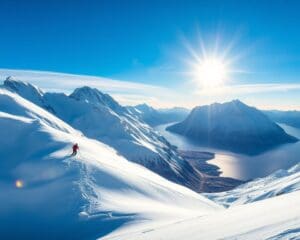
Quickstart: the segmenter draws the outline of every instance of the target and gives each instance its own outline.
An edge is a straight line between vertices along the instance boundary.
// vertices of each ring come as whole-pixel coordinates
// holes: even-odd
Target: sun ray
[[[214,41],[210,40],[211,45],[207,47],[203,38],[199,31],[199,36],[197,36],[197,43],[196,47],[189,43],[185,37],[184,42],[184,46],[186,47],[189,57],[184,59],[184,60],[188,67],[187,71],[185,73],[189,78],[193,85],[197,87],[196,92],[212,92],[220,91],[224,88],[226,88],[234,82],[232,74],[235,74],[246,71],[245,70],[241,71],[235,68],[235,64],[241,59],[243,52],[239,51],[239,54],[232,54],[235,49],[237,42],[239,38],[239,34],[234,34],[233,39],[226,44],[224,38],[223,40],[222,35],[219,31],[215,36]]]
[[[213,88],[218,87],[222,85],[224,85],[226,79],[227,71],[225,63],[220,59],[212,57],[210,57],[205,59],[196,65],[194,71],[194,78],[197,83],[203,88]]]

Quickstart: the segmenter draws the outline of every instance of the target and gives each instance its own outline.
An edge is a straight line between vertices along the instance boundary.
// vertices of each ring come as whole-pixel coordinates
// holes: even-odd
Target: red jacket
[[[73,150],[73,152],[77,152],[79,149],[79,148],[78,144],[74,144],[72,148]]]

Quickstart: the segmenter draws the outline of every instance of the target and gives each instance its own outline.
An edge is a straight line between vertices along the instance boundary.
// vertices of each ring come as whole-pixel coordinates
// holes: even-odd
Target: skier
[[[73,152],[71,156],[75,156],[77,153],[79,149],[78,143],[75,143],[72,148]]]

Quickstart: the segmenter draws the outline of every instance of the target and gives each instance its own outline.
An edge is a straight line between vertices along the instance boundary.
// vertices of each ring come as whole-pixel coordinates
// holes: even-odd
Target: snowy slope
[[[0,89],[0,180],[0,222],[0,239],[93,239],[97,238],[110,239],[253,239],[298,239],[300,235],[300,216],[299,165],[287,171],[281,171],[233,191],[227,192],[219,202],[230,202],[231,197],[238,199],[230,207],[226,209],[206,198],[186,188],[170,182],[141,166],[128,161],[117,154],[115,150],[100,142],[85,137],[79,132],[50,113],[19,96],[4,89]],[[79,142],[80,152],[75,158],[70,158],[71,143]],[[242,199],[249,194],[254,197],[246,204]],[[23,184],[14,185],[17,180]]]
[[[250,107],[238,100],[233,101],[221,104],[217,103],[210,105],[198,107],[194,108],[187,118],[183,121],[174,125],[168,127],[167,130],[186,136],[202,144],[241,153],[252,154],[258,154],[278,145],[286,143],[292,143],[298,140],[294,137],[289,135],[279,126],[260,111],[253,107]]]
[[[120,156],[111,148],[97,141],[86,138],[82,134],[48,112],[15,94],[0,88],[0,130],[1,134],[0,143],[0,172],[1,180],[0,203],[1,219],[0,232],[1,238],[22,238],[53,239],[62,238],[83,239],[100,237],[119,227],[131,222],[145,222],[155,219],[156,224],[166,223],[178,219],[185,219],[196,213],[200,215],[207,214],[223,208],[211,201],[188,189],[170,182],[141,166],[130,162]],[[78,142],[80,147],[78,156],[70,158],[71,147],[73,142]],[[23,184],[14,185],[17,180]]]
[[[104,239],[167,239],[189,239],[193,240],[202,239],[261,239],[275,240],[284,239],[300,239],[300,207],[299,203],[300,197],[300,165],[298,164],[288,170],[280,170],[264,178],[257,179],[228,192],[211,194],[203,194],[218,203],[224,205],[228,209],[219,211],[203,216],[195,216],[189,219],[166,224],[162,224],[158,226],[151,222],[145,225],[129,229],[119,229],[105,237]]]
[[[179,221],[159,226],[154,226],[150,224],[141,228],[132,229],[128,231],[121,230],[113,233],[102,239],[120,239],[124,240],[129,239],[142,240],[165,239],[163,240],[186,239],[192,240],[207,239],[212,240],[216,239],[247,240],[259,239],[260,240],[278,240],[282,239],[289,240],[293,239],[296,240],[300,238],[300,205],[299,203],[300,195],[299,191],[261,201],[244,205],[234,207],[203,216],[195,217],[188,220]]]
[[[103,239],[198,239],[269,239],[300,239],[300,207],[299,203],[300,197],[300,166],[299,164],[288,170],[281,170],[276,172],[268,177],[255,180],[239,187],[234,190],[222,193],[210,194],[205,194],[205,196],[229,208],[203,216],[195,216],[191,219],[174,222],[157,226],[150,223],[130,229],[119,229]]]
[[[258,179],[242,185],[238,187],[233,190],[227,192],[211,194],[206,194],[207,197],[225,206],[229,206],[238,205],[249,203],[265,199],[300,190],[300,163],[288,170],[279,170],[272,174],[267,177]]]
[[[4,82],[3,88],[10,90],[48,110],[64,121],[80,131],[87,137],[99,140],[107,144],[115,149],[123,156],[127,159],[140,164],[165,177],[168,179],[186,186],[199,192],[201,186],[199,174],[188,162],[179,157],[175,149],[159,134],[146,124],[142,122],[126,108],[120,105],[111,97],[94,88],[86,87],[78,88],[69,96],[62,93],[44,93],[36,87],[30,84],[15,80],[10,78]]]

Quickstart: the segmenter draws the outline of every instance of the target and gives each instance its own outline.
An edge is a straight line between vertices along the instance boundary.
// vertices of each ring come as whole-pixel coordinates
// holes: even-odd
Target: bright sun
[[[193,74],[196,82],[201,85],[202,88],[213,88],[218,87],[225,84],[227,72],[226,65],[222,60],[215,58],[207,58],[205,59],[195,66],[194,72]]]

